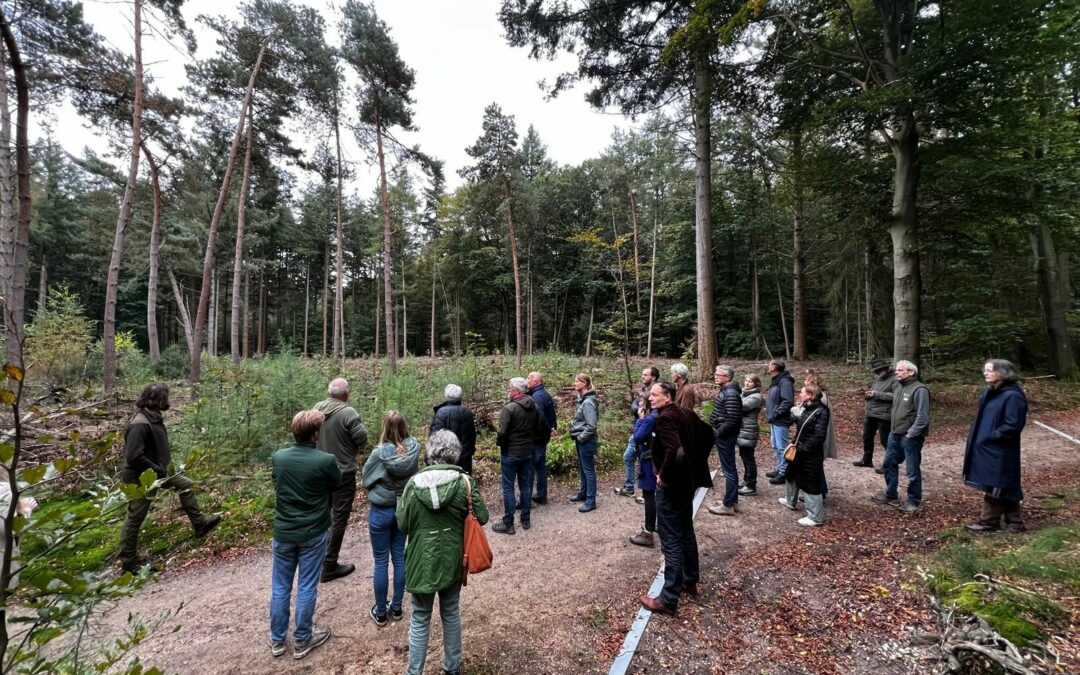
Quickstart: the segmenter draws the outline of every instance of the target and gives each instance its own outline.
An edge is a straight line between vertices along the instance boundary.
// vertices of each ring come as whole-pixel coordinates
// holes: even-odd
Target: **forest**
[[[45,560],[79,541],[88,557],[64,552],[66,591],[56,591],[57,567],[25,575],[37,596],[0,590],[0,671],[43,672],[69,661],[34,650],[89,622],[95,604],[129,595],[138,581],[100,577],[120,498],[144,495],[154,487],[104,485],[124,405],[149,380],[186,381],[179,436],[192,449],[191,470],[206,476],[231,466],[213,492],[250,518],[251,530],[220,535],[229,545],[249,544],[265,530],[266,491],[241,481],[284,435],[284,420],[340,369],[352,368],[372,383],[363,418],[376,422],[388,405],[425,417],[443,376],[461,379],[468,397],[497,398],[496,377],[538,366],[569,379],[576,363],[604,363],[601,383],[622,388],[633,367],[675,359],[691,363],[696,381],[711,381],[717,363],[782,359],[857,367],[875,358],[910,359],[953,385],[951,377],[992,357],[1012,360],[1025,375],[1054,381],[1041,391],[1068,407],[1076,397],[1053,387],[1080,379],[1075,350],[1080,323],[1071,268],[1080,251],[1080,0],[500,0],[490,4],[506,44],[551,68],[541,87],[548,98],[576,96],[622,120],[601,153],[577,163],[559,163],[529,116],[510,114],[496,97],[477,120],[479,136],[454,139],[470,162],[448,176],[445,160],[428,151],[416,115],[416,77],[394,38],[410,28],[386,24],[372,3],[237,0],[224,15],[197,14],[182,0],[129,0],[117,3],[117,20],[129,21],[129,45],[105,39],[76,0],[3,0],[0,22],[0,287],[7,382],[0,460],[12,486],[0,580],[13,579],[10,552],[20,490],[62,490],[62,503],[24,535],[24,547]],[[149,36],[166,42],[187,73],[179,94],[163,92],[142,49]],[[53,129],[76,122],[107,142],[107,152],[63,146]],[[97,662],[111,668],[154,629],[138,623]],[[28,622],[32,628],[10,636],[7,621]]]

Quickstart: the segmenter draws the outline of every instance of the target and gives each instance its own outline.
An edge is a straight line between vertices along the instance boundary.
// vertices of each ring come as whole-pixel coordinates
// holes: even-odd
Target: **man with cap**
[[[891,409],[894,397],[893,391],[896,381],[895,371],[891,367],[890,363],[884,359],[877,358],[871,361],[870,369],[876,376],[869,389],[864,392],[866,403],[863,436],[863,458],[852,463],[857,467],[873,468],[874,438],[876,433],[884,450],[887,446],[891,425]]]

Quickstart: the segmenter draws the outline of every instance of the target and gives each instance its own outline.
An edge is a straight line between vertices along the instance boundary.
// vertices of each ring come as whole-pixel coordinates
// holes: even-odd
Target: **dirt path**
[[[831,560],[858,549],[883,586],[899,595],[901,555],[886,548],[891,535],[900,543],[922,536],[905,529],[912,519],[870,503],[868,497],[882,486],[880,475],[850,466],[857,451],[847,442],[839,459],[826,462],[829,481],[828,526],[809,530],[794,523],[798,516],[776,504],[782,487],[763,484],[757,497],[741,498],[743,513],[735,518],[719,518],[702,511],[697,518],[704,592],[700,602],[684,604],[677,619],[653,617],[630,672],[726,673],[731,672],[917,672],[919,668],[882,646],[858,639],[861,629],[871,630],[878,598],[829,585]],[[605,673],[608,669],[637,610],[637,598],[647,589],[661,562],[660,551],[632,546],[626,539],[640,527],[643,507],[611,493],[622,477],[611,474],[601,479],[599,509],[582,515],[568,500],[570,484],[554,485],[549,505],[534,510],[532,530],[511,536],[489,534],[496,559],[494,569],[473,577],[462,593],[465,673]],[[355,575],[320,587],[316,622],[333,628],[332,640],[303,661],[273,659],[265,645],[271,560],[269,550],[163,577],[109,612],[96,627],[99,634],[116,634],[131,611],[150,617],[184,603],[183,610],[165,624],[157,635],[133,651],[144,663],[179,673],[400,673],[406,664],[408,619],[380,629],[366,616],[372,603],[371,560],[364,507],[349,528],[341,559],[358,564]],[[977,495],[963,488],[960,473],[964,445],[955,440],[927,445],[924,452],[925,525],[932,529],[960,524],[977,508]],[[1068,442],[1030,424],[1023,440],[1027,474],[1071,474],[1080,468],[1080,458]],[[809,647],[765,637],[764,623],[790,621],[798,631],[800,618],[815,622],[813,611],[832,608],[835,595],[867,606],[848,608],[867,617],[867,625],[828,626],[826,631],[807,630]],[[792,588],[782,570],[786,551],[809,552],[817,562],[817,586]],[[817,666],[797,657],[820,640],[836,641],[843,656]],[[434,620],[427,672],[439,672],[441,657],[438,622]],[[1068,433],[1080,434],[1080,423],[1074,415],[1060,414],[1046,420]],[[503,510],[490,480],[484,492],[494,520]],[[762,473],[771,467],[771,452],[762,446],[757,452]],[[928,619],[913,611],[912,626]],[[779,556],[777,566],[760,564]]]

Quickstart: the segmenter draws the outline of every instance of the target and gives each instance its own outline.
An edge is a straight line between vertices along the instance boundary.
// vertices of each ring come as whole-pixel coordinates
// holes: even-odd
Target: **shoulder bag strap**
[[[465,481],[467,493],[467,509],[469,514],[474,514],[472,497],[471,495],[472,489],[471,482],[469,479],[467,474],[463,473],[462,472],[461,479]]]
[[[812,418],[815,414],[821,410],[821,408],[818,408],[811,412],[811,413],[806,419],[801,427],[800,427],[793,444],[797,446],[802,431]]]

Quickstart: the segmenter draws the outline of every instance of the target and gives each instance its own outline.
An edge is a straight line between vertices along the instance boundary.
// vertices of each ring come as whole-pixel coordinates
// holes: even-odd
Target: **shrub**
[[[49,300],[45,308],[38,311],[32,323],[27,326],[26,358],[31,376],[52,387],[67,387],[76,383],[84,376],[88,352],[91,346],[93,323],[84,316],[84,310],[77,295],[65,285],[59,285],[49,289]]]

